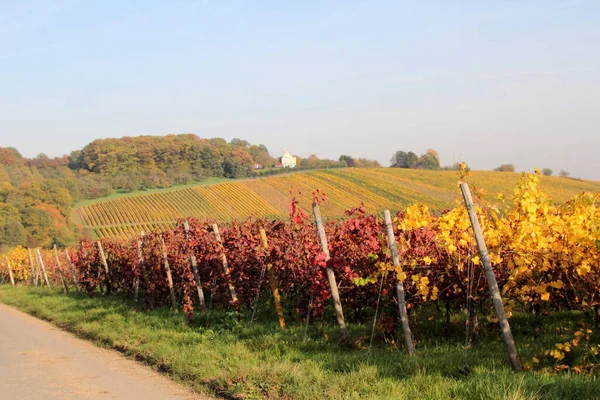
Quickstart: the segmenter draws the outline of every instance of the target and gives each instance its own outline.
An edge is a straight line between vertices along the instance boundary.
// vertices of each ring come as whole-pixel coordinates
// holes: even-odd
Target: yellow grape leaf
[[[546,285],[542,285],[544,284],[534,287],[534,291],[539,294],[546,293]]]
[[[584,263],[580,267],[576,269],[578,275],[583,276],[588,274],[591,270],[590,266],[586,263]]]
[[[498,317],[495,315],[488,315],[486,318],[488,321],[489,322],[493,323],[498,322]]]
[[[550,293],[546,292],[541,295],[541,299],[544,301],[548,301],[550,297]]]
[[[555,281],[557,282],[553,282],[548,285],[556,289],[562,289],[564,287],[564,283],[560,280]]]
[[[498,264],[502,263],[503,259],[499,255],[495,254],[490,254],[490,261],[494,264]]]

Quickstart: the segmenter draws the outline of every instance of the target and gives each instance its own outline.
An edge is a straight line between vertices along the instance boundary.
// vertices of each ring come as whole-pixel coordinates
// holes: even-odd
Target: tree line
[[[80,200],[99,198],[109,195],[116,190],[125,192],[198,182],[210,177],[236,178],[255,177],[290,171],[285,168],[274,168],[278,163],[278,159],[272,156],[265,145],[256,145],[237,138],[228,142],[221,138],[201,138],[193,134],[127,137],[117,139],[98,139],[66,156],[51,158],[43,154],[30,158],[23,157],[15,148],[0,148],[0,249],[17,245],[50,247],[55,244],[61,247],[72,244],[78,236],[83,234],[82,227],[72,223],[69,218],[73,205]],[[305,158],[297,157],[296,170],[351,167],[381,167],[377,161],[342,154],[338,160],[322,159],[313,154]],[[454,168],[440,166],[440,159],[436,150],[430,149],[418,157],[414,152],[396,151],[391,160],[392,167],[425,169],[432,170]],[[514,170],[514,166],[507,164],[500,170]],[[550,176],[551,170],[544,169],[543,173]],[[567,172],[561,170],[560,176],[568,176]]]
[[[416,169],[435,170],[456,170],[459,164],[460,163],[455,163],[454,165],[441,167],[440,160],[438,152],[432,149],[428,149],[425,153],[419,156],[415,153],[411,151],[396,151],[391,158],[391,167],[396,168]],[[494,171],[501,172],[515,172],[515,165],[508,163],[495,167]],[[549,168],[544,168],[540,171],[543,176],[553,176],[553,170]],[[566,178],[570,176],[569,172],[561,169],[558,176]]]
[[[501,165],[494,169],[494,171],[501,172],[515,172],[515,166],[512,164],[501,164]],[[552,176],[554,172],[553,171],[552,169],[548,168],[544,168],[540,170],[541,175],[548,176]],[[570,172],[561,169],[558,175],[562,177],[566,178],[570,176]]]
[[[78,233],[78,229],[69,222],[68,217],[74,202],[98,190],[95,186],[98,182],[93,178],[73,171],[66,166],[68,162],[67,157],[51,159],[41,156],[34,159],[25,158],[14,148],[0,148],[0,247],[11,247],[16,245],[47,246],[54,244],[64,246],[74,242]]]
[[[221,177],[234,179],[264,175],[266,170],[272,170],[278,163],[278,159],[272,156],[264,144],[254,145],[244,140],[235,138],[229,142],[221,138],[204,139],[192,134],[127,137],[119,139],[101,139],[93,141],[81,150],[72,152],[68,159],[70,169],[90,172],[111,178],[112,185],[117,189],[132,190],[143,188],[163,187],[203,180],[208,177]],[[313,154],[305,159],[297,157],[297,166],[302,169],[344,167],[365,167],[380,166],[376,161],[342,155],[338,160],[320,159]]]
[[[425,153],[418,157],[413,151],[404,152],[406,151],[398,151],[394,153],[391,159],[391,167],[413,169],[422,169],[433,170],[440,169],[440,159],[438,153],[432,149],[428,149]]]
[[[255,145],[237,138],[228,142],[221,138],[204,139],[192,134],[180,135],[126,137],[118,139],[98,139],[66,156],[51,158],[43,154],[30,158],[23,157],[15,148],[0,148],[0,250],[18,245],[50,247],[55,244],[61,247],[73,244],[77,237],[83,234],[82,228],[72,223],[69,219],[73,204],[81,200],[99,198],[109,195],[116,190],[125,192],[198,182],[210,177],[237,178],[260,176],[290,171],[283,168],[274,168],[279,160],[272,156],[265,145]],[[381,166],[375,161],[343,155],[338,160],[320,159],[314,154],[306,158],[297,157],[297,169],[309,169],[351,167],[370,167]]]

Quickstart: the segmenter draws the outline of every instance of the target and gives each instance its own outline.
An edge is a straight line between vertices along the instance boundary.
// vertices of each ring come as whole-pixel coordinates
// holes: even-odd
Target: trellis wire
[[[466,309],[465,335],[464,358],[464,367],[468,367],[468,350],[470,339],[471,319],[472,296],[473,286],[474,272],[474,268],[472,260],[472,250],[473,249],[469,248],[469,255],[467,263],[467,304]]]
[[[214,296],[215,290],[216,281],[217,277],[215,276],[212,283],[211,294],[210,293],[209,305],[206,316],[206,320],[207,324],[209,322],[209,318],[212,308],[212,301]]]
[[[261,291],[262,284],[264,277],[266,269],[266,264],[262,269],[259,281],[256,297],[254,301],[251,319],[250,324],[250,326],[252,326],[256,311]]]
[[[375,314],[373,322],[371,336],[369,345],[368,352],[370,355],[373,342],[375,331],[378,314],[379,307],[383,285],[384,280],[385,276],[386,275],[382,274],[376,307]]]

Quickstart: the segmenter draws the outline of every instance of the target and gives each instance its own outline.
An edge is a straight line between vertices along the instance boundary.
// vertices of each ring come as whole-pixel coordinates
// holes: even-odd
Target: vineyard
[[[107,238],[97,242],[83,238],[75,249],[63,251],[13,249],[2,260],[3,280],[36,285],[60,285],[66,291],[76,289],[90,295],[118,293],[133,298],[147,309],[165,305],[182,310],[187,319],[206,318],[214,308],[253,314],[259,302],[273,303],[280,326],[324,320],[332,295],[342,340],[347,343],[345,323],[365,323],[375,312],[378,332],[385,337],[399,336],[398,309],[414,316],[430,305],[445,307],[448,319],[451,308],[467,311],[468,341],[477,344],[481,318],[491,323],[499,321],[492,307],[483,262],[489,259],[499,286],[508,318],[517,310],[529,310],[536,315],[532,334],[539,335],[545,314],[568,310],[591,314],[589,326],[583,326],[568,339],[524,362],[525,368],[546,367],[577,372],[597,371],[600,346],[594,341],[591,328],[600,329],[600,193],[583,193],[557,206],[539,187],[540,174],[523,174],[516,184],[511,198],[491,205],[480,197],[476,208],[488,252],[479,251],[475,242],[467,208],[460,203],[436,216],[426,205],[411,205],[396,214],[391,225],[362,207],[348,209],[344,219],[321,220],[330,199],[321,191],[312,192],[313,216],[306,212],[304,199],[293,198],[288,207],[289,219],[248,219],[220,227],[214,221],[194,218],[178,221],[173,228],[162,232],[149,232],[130,241]],[[411,353],[410,329],[406,315],[402,319],[407,349]],[[244,208],[231,211],[241,213],[258,205],[244,201]],[[331,176],[318,174],[319,182],[324,184]],[[306,175],[297,175],[297,182],[308,179]],[[253,181],[246,184],[259,185],[264,181]],[[395,256],[393,243],[397,243],[397,261]]]
[[[94,231],[99,238],[111,237],[130,240],[138,236],[141,231],[148,232],[173,229],[179,219],[190,217],[228,222],[248,218],[285,219],[291,194],[298,199],[300,207],[307,212],[311,210],[311,194],[317,187],[328,194],[328,202],[321,207],[328,218],[339,218],[344,216],[346,210],[362,204],[366,213],[379,213],[386,209],[398,210],[417,203],[426,205],[433,211],[438,213],[453,206],[452,201],[457,198],[456,173],[451,171],[431,171],[390,168],[366,169],[355,169],[351,168],[308,172],[253,180],[238,181],[139,195],[94,203],[77,209],[78,219],[83,226]],[[543,177],[540,187],[557,202],[563,203],[580,192],[600,192],[600,183],[552,177]],[[470,180],[475,186],[485,188],[490,195],[510,196],[513,188],[519,178],[519,174],[477,171],[472,173]]]

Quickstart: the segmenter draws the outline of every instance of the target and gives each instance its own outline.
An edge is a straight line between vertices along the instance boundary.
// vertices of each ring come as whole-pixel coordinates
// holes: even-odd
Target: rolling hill
[[[286,218],[291,196],[297,197],[305,210],[310,210],[312,193],[318,189],[327,195],[328,200],[322,207],[322,214],[329,219],[343,216],[345,211],[363,204],[366,211],[372,213],[386,209],[398,210],[415,203],[427,204],[436,213],[448,208],[459,195],[457,173],[453,171],[437,171],[385,168],[362,169],[344,168],[289,174],[259,179],[230,181],[208,185],[166,190],[94,202],[75,209],[75,217],[86,229],[94,231],[99,237],[116,237],[131,238],[139,235],[140,231],[151,231],[157,229],[168,229],[174,225],[178,218],[193,217],[212,219],[224,222],[251,217],[258,218]],[[584,191],[600,192],[600,182],[554,177],[542,177],[541,188],[556,202],[561,203]],[[484,171],[473,171],[467,181],[477,189],[484,189],[489,197],[500,193],[510,196],[521,174],[515,173]]]

